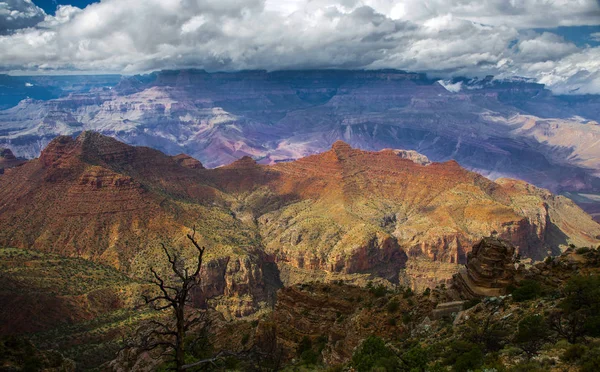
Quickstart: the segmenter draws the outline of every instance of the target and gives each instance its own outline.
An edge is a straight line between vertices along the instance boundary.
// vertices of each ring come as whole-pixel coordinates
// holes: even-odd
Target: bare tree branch
[[[188,239],[198,251],[198,260],[191,276],[187,267],[181,265],[180,256],[176,253],[171,254],[165,244],[160,244],[165,254],[175,278],[176,285],[163,279],[154,268],[150,268],[153,278],[149,282],[158,288],[160,294],[153,296],[143,295],[144,302],[154,310],[159,311],[171,309],[175,322],[171,325],[155,320],[149,320],[148,325],[154,327],[141,336],[141,347],[145,350],[150,350],[160,347],[165,348],[163,354],[168,352],[175,362],[177,371],[183,371],[191,367],[183,368],[185,364],[185,341],[186,333],[193,327],[203,322],[206,327],[208,323],[206,312],[186,319],[186,306],[190,301],[190,291],[200,284],[200,276],[205,248],[199,245],[195,238],[196,230],[194,226],[192,234],[187,234]]]

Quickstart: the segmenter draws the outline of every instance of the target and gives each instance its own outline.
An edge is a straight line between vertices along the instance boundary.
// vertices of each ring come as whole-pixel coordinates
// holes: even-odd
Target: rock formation
[[[340,140],[328,151],[294,161],[266,166],[246,156],[227,166],[203,170],[198,163],[186,156],[169,156],[148,147],[133,147],[93,132],[84,132],[76,138],[59,137],[50,143],[40,156],[0,177],[0,246],[20,247],[85,258],[111,265],[135,277],[147,275],[150,266],[165,261],[159,243],[164,243],[186,256],[194,253],[186,246],[184,236],[195,225],[207,249],[207,289],[231,316],[243,315],[269,303],[275,289],[283,284],[302,282],[315,275],[332,276],[370,275],[421,289],[450,279],[466,258],[472,244],[495,231],[514,245],[523,256],[541,258],[572,243],[580,246],[598,244],[600,226],[569,200],[523,182],[511,180],[491,181],[462,167],[454,161],[426,165],[401,157],[394,151],[369,152],[355,149]]]
[[[428,165],[432,163],[425,155],[421,154],[416,151],[412,150],[387,149],[383,149],[382,151],[390,151],[394,153],[401,158],[410,160],[418,164],[423,165]]]
[[[483,239],[473,247],[472,251],[468,253],[466,266],[460,269],[453,279],[453,287],[465,298],[470,298],[505,295],[508,287],[515,283],[517,271],[515,267],[515,255],[516,249],[507,241],[493,237],[489,237]]]
[[[26,161],[25,160],[16,158],[13,154],[11,150],[7,148],[0,148],[0,174],[4,173],[5,169],[12,168],[22,164]]]
[[[188,168],[195,169],[204,169],[204,168],[200,161],[197,160],[186,154],[180,154],[172,157],[177,161],[177,163]]]

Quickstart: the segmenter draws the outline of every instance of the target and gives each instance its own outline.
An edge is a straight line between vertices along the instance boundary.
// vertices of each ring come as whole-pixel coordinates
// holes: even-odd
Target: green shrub
[[[568,347],[565,351],[561,357],[561,361],[562,360],[568,363],[572,363],[580,360],[584,356],[587,351],[587,347],[583,345],[579,344],[573,344]]]
[[[316,351],[312,350],[307,350],[302,353],[300,357],[303,363],[309,365],[314,365],[318,363],[319,359],[319,355]]]
[[[452,366],[453,371],[461,371],[475,370],[480,367],[483,363],[484,354],[483,351],[479,345],[469,342],[461,340],[454,340],[449,346],[444,359],[444,364]]]
[[[430,352],[426,349],[418,345],[412,347],[406,352],[402,354],[401,359],[402,363],[404,367],[402,370],[411,371],[425,371],[430,357]]]
[[[359,348],[352,357],[351,364],[358,372],[378,370],[391,372],[397,370],[399,366],[399,360],[393,351],[385,345],[385,343],[381,338],[374,336],[370,336],[361,344]]]
[[[242,345],[246,345],[248,342],[250,337],[249,333],[245,333],[242,338],[241,341]]]
[[[387,305],[387,309],[388,313],[393,313],[397,312],[400,306],[399,302],[396,299],[392,299]]]
[[[486,353],[484,357],[484,362],[481,368],[482,371],[491,372],[493,371],[498,372],[502,372],[506,371],[506,368],[502,361],[502,360],[497,352],[493,352],[491,353]]]
[[[600,337],[600,314],[590,314],[585,320],[584,324],[584,328],[586,335],[593,337]]]
[[[595,372],[600,371],[600,350],[596,349],[590,349],[584,356],[580,362],[580,372]]]
[[[565,286],[563,292],[564,297],[559,306],[563,311],[551,319],[553,326],[561,336],[565,337],[570,343],[575,343],[584,336],[600,336],[600,277],[596,276],[575,276],[570,279]]]
[[[546,341],[549,335],[549,331],[548,326],[544,317],[540,315],[531,315],[522,319],[518,324],[518,330],[515,336],[514,341],[518,347],[526,353],[529,358],[537,354],[541,347]]]
[[[204,329],[202,332],[195,336],[194,335],[190,335],[186,337],[186,354],[189,354],[192,358],[194,360],[209,358],[214,352],[212,343],[210,341],[209,337],[208,330]]]
[[[300,357],[304,352],[311,350],[312,348],[312,343],[311,339],[307,336],[304,336],[298,345],[297,349],[297,353]]]
[[[578,254],[583,254],[587,253],[591,251],[591,248],[587,247],[581,247],[579,248],[578,248],[574,251]]]
[[[481,299],[479,298],[473,298],[475,299],[471,299],[465,302],[464,306],[464,310],[470,309],[471,308],[477,305],[477,304],[481,303]]]
[[[540,284],[536,281],[532,280],[524,280],[519,284],[521,285],[512,291],[512,298],[517,302],[521,302],[530,300],[534,299],[538,297],[542,294],[542,288]]]
[[[371,286],[369,289],[370,293],[371,293],[376,297],[381,297],[385,296],[388,292],[388,289],[383,285],[381,284],[375,287]]]

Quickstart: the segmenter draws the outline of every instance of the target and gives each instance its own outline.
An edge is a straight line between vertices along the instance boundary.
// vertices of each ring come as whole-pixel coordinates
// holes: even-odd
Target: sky
[[[518,76],[532,78],[558,93],[585,94],[600,94],[600,0],[99,0],[0,0],[0,72],[17,74],[104,73],[134,74],[163,69],[202,68],[211,71],[230,71],[244,69],[264,69],[268,70],[329,68],[360,69],[393,68],[426,73],[438,77],[494,75],[499,78]]]

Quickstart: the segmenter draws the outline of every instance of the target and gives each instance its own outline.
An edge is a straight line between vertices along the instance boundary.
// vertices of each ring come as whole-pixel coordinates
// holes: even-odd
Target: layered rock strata
[[[244,315],[271,301],[274,290],[283,284],[302,282],[317,272],[319,277],[352,276],[369,276],[422,289],[448,280],[466,259],[473,244],[494,231],[515,246],[521,255],[538,259],[562,249],[571,243],[580,246],[598,245],[600,226],[569,200],[523,182],[505,179],[495,182],[464,169],[456,162],[428,163],[419,157],[404,158],[392,150],[370,152],[355,149],[343,142],[336,142],[329,151],[295,161],[268,166],[259,164],[250,157],[243,157],[230,165],[214,169],[203,169],[200,163],[184,155],[173,157],[146,147],[133,147],[93,132],[84,132],[76,138],[58,137],[46,148],[40,157],[12,170],[0,178],[0,246],[20,247],[84,258],[109,264],[133,276],[142,277],[154,266],[166,274],[165,256],[158,243],[164,243],[192,260],[195,253],[184,237],[195,225],[202,244],[207,246],[207,292],[215,296],[232,317]]]
[[[517,271],[515,267],[515,247],[508,242],[494,237],[489,237],[481,240],[478,244],[474,245],[473,249],[467,256],[467,262],[464,268],[460,269],[458,274],[455,275],[453,283],[455,288],[463,297],[470,298],[506,295],[508,287],[515,283]]]

